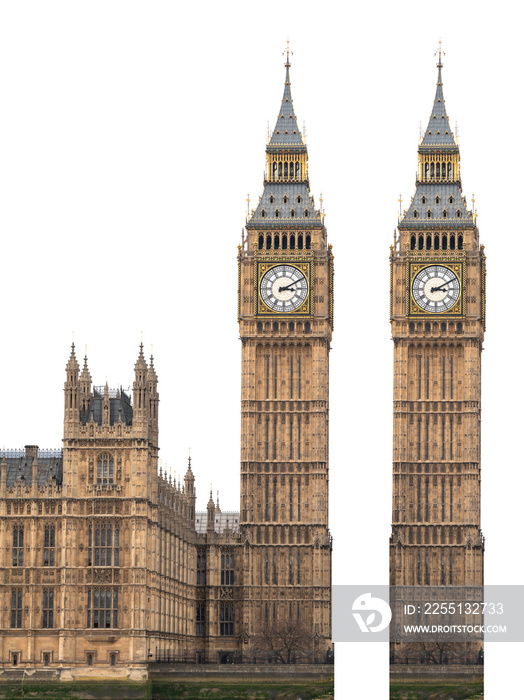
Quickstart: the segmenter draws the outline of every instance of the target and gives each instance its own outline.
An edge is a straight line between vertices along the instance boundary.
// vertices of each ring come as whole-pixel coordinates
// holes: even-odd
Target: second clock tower
[[[307,148],[297,124],[290,90],[289,55],[287,51],[284,94],[273,134],[268,141],[263,195],[247,221],[244,245],[239,248],[239,325],[242,344],[241,529],[249,562],[245,562],[244,624],[257,635],[266,626],[299,622],[314,635],[314,654],[324,656],[330,648],[331,617],[331,539],[328,527],[328,409],[329,353],[333,324],[333,258],[321,212],[316,210],[309,188]]]

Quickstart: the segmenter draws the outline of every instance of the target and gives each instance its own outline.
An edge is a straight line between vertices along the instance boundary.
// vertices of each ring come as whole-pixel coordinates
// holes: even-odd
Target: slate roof
[[[5,460],[7,464],[6,480],[8,487],[12,487],[21,474],[27,488],[32,486],[32,474],[33,458],[24,456],[14,457],[6,456]],[[38,463],[37,482],[39,487],[45,486],[50,477],[50,470],[52,466],[52,474],[56,481],[57,485],[61,485],[63,476],[63,461],[62,456],[48,457],[37,456]],[[4,467],[0,458],[0,473]]]
[[[433,107],[424,138],[421,143],[421,150],[427,150],[427,147],[432,148],[439,146],[448,148],[452,147],[454,150],[458,150],[449,122],[449,119],[446,110],[443,92],[442,73],[442,65],[439,60],[438,69],[438,76],[436,92]]]
[[[462,193],[460,179],[453,182],[425,182],[417,181],[416,191],[408,209],[404,214],[398,228],[426,228],[432,226],[456,228],[466,228],[475,226],[473,215],[468,209]],[[419,147],[419,152],[426,153],[443,149],[457,152],[459,150],[450,127],[443,94],[442,71],[442,64],[439,58],[437,87],[433,107],[426,132]]]
[[[465,228],[475,226],[472,213],[468,210],[458,182],[454,183],[433,183],[419,182],[409,208],[398,227],[413,227],[417,228],[434,225]],[[431,217],[426,216],[431,211]],[[435,202],[438,196],[439,203]],[[444,219],[444,210],[447,215]],[[452,196],[453,202],[449,203]],[[424,197],[426,202],[422,203]]]
[[[285,145],[284,146],[289,147],[300,146],[305,147],[301,133],[298,127],[291,94],[290,78],[289,71],[290,65],[287,61],[286,66],[286,75],[283,98],[281,106],[273,133],[269,143],[269,147]]]
[[[119,390],[116,394],[110,397],[110,424],[112,425],[118,421],[120,416],[123,422],[127,425],[132,425],[133,411],[131,399],[123,390]],[[89,406],[87,411],[81,414],[80,419],[83,423],[88,423],[92,418],[97,425],[102,425],[103,401],[103,393],[94,387],[93,394],[90,400]]]
[[[266,226],[276,225],[281,226],[293,226],[307,224],[321,223],[320,213],[316,210],[306,182],[291,183],[285,182],[266,182],[263,194],[257,207],[248,223]],[[293,209],[295,213],[295,218],[290,217]],[[270,197],[274,197],[274,204],[270,203]],[[288,200],[287,204],[283,202],[285,196]],[[296,200],[299,195],[301,199],[300,203]],[[277,209],[280,214],[276,216]]]
[[[294,182],[285,181],[273,182],[265,182],[263,194],[254,212],[248,222],[248,226],[277,227],[298,227],[302,228],[306,225],[323,224],[320,212],[316,210],[310,193],[308,180],[305,176],[302,181]],[[298,126],[292,100],[289,67],[289,60],[285,63],[286,73],[284,91],[282,101],[273,133],[267,147],[267,151],[272,152],[281,150],[285,152],[300,150],[308,151]],[[270,197],[274,197],[274,203],[270,202]],[[301,199],[300,203],[296,200],[299,195]],[[284,203],[285,196],[289,200]],[[293,210],[294,217],[290,216]]]
[[[226,528],[232,529],[233,534],[238,534],[239,530],[239,526],[240,512],[221,512],[219,513],[215,513],[215,525],[214,529],[217,534],[222,534]],[[195,528],[197,533],[201,534],[205,534],[207,530],[207,512],[196,512],[195,516]]]

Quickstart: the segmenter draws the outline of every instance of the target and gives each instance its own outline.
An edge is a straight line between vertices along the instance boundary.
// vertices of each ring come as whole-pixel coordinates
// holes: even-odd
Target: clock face
[[[294,311],[297,309],[306,301],[308,292],[308,284],[304,275],[300,270],[293,266],[284,264],[273,267],[265,273],[260,282],[260,292],[262,299],[267,306],[274,311],[284,313]]]
[[[419,272],[414,279],[412,285],[412,291],[413,297],[417,305],[426,312],[435,313],[442,313],[448,311],[455,305],[459,298],[460,294],[460,282],[455,273],[447,267],[442,265],[430,265]]]

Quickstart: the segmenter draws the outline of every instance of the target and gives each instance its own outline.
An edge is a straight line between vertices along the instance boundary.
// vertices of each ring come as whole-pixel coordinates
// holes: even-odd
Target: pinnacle
[[[146,370],[148,369],[146,360],[145,359],[143,351],[143,344],[141,341],[140,346],[139,355],[137,361],[135,365],[135,370],[143,369]]]
[[[73,370],[78,370],[79,368],[75,353],[75,348],[74,341],[71,346],[71,353],[67,364],[66,369]]]

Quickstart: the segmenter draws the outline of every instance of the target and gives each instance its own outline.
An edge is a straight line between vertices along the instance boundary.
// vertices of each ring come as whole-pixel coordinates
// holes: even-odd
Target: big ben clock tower
[[[393,503],[390,557],[390,583],[395,586],[482,586],[484,541],[480,526],[480,482],[481,355],[485,326],[485,258],[473,212],[468,209],[462,192],[459,149],[450,127],[443,94],[441,53],[439,49],[437,90],[428,126],[419,146],[416,191],[398,226],[398,236],[391,250],[391,321],[394,350]],[[479,645],[475,648],[449,649],[449,663],[472,663],[478,659]],[[406,650],[396,649],[395,653],[401,663],[422,661],[422,658],[407,658]]]
[[[268,626],[298,624],[313,634],[312,652],[319,660],[330,653],[331,611],[331,541],[328,525],[328,409],[329,353],[333,324],[333,258],[321,212],[316,209],[309,188],[307,148],[297,124],[291,95],[289,49],[286,53],[284,94],[274,130],[267,144],[263,195],[247,222],[244,243],[239,248],[238,314],[242,349],[241,464],[241,531],[244,544],[244,582],[245,598],[243,614],[246,643]]]

